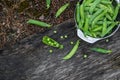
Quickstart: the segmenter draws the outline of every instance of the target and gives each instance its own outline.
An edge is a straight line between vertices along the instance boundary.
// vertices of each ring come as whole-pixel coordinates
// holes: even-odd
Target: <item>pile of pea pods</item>
[[[120,3],[118,4],[115,5],[117,6],[113,6],[113,2],[110,0],[83,0],[83,1],[80,5],[80,2],[77,3],[76,8],[76,20],[78,27],[78,29],[82,30],[85,36],[90,36],[96,38],[102,38],[109,35],[111,33],[112,33],[120,22],[118,21],[116,21],[117,16],[119,12],[120,7]]]

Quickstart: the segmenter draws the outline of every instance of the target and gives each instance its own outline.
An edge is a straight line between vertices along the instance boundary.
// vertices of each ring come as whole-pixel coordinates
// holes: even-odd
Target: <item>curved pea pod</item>
[[[101,31],[102,30],[102,26],[98,26],[96,27],[95,27],[91,30],[94,32]]]
[[[41,27],[45,27],[49,28],[53,25],[47,24],[47,23],[36,20],[31,19],[27,21],[28,24],[32,24],[37,25]]]
[[[104,37],[107,31],[107,21],[105,17],[103,24],[102,30],[101,37]]]
[[[106,5],[110,5],[112,2],[108,0],[101,0],[101,3]]]
[[[89,18],[86,18],[85,20],[85,24],[83,28],[84,28],[84,32],[87,32],[89,28]]]
[[[80,42],[78,39],[72,50],[64,57],[62,58],[65,60],[67,60],[71,58],[76,52],[79,46]]]
[[[85,21],[85,17],[84,13],[85,15],[84,10],[84,5],[82,5],[84,4],[80,5],[80,15],[81,25],[83,25]]]
[[[108,54],[112,52],[111,50],[107,50],[102,48],[91,48],[92,51],[98,52],[104,54]]]
[[[92,7],[91,5],[89,12],[92,14],[95,8],[100,2],[102,0],[96,0],[92,3]]]
[[[100,15],[100,14],[103,10],[104,9],[99,9],[98,11],[97,9],[97,13],[96,11],[90,19],[89,23],[91,23],[94,19],[96,17],[99,15]]]
[[[107,29],[107,30],[103,36],[104,36],[110,33],[114,27],[118,24],[117,22],[113,22]]]
[[[58,11],[57,11],[55,16],[56,18],[60,16],[61,13],[65,11],[65,10],[69,5],[69,3],[66,3],[66,4],[59,8]]]
[[[42,42],[47,45],[50,46],[62,49],[63,47],[64,46],[58,43],[58,42],[47,36],[45,36],[42,38]]]
[[[86,6],[94,1],[95,0],[83,0],[83,2]]]
[[[119,12],[120,6],[120,2],[116,7],[114,13],[113,20],[115,20]]]
[[[108,10],[105,10],[95,18],[92,23],[92,26],[94,26],[97,22],[99,20],[104,16],[106,15],[107,11]]]
[[[46,0],[46,5],[48,10],[50,8],[51,0]]]

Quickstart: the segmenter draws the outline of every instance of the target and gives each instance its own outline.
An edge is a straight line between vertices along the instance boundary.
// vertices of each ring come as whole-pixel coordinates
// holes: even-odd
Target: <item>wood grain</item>
[[[79,39],[76,35],[76,31],[75,24],[73,19],[71,19],[61,24],[56,26],[52,29],[48,30],[43,33],[39,33],[29,37],[21,41],[15,45],[10,48],[7,48],[0,51],[0,80],[120,80],[120,28],[115,35],[109,38],[109,42],[105,42],[105,40],[102,40],[94,44],[90,44],[85,42],[81,40],[81,43],[77,52],[71,59],[67,61],[61,59],[72,49],[73,45],[70,44],[70,40],[71,41],[75,42],[78,38]],[[41,40],[44,35],[47,35],[64,45],[64,49],[60,50],[61,49],[56,49],[47,46],[42,43]],[[102,47],[107,49],[111,49],[113,51],[112,54],[107,54],[105,55],[90,51],[91,46],[92,47]],[[68,39],[60,39],[60,36],[64,36],[65,34],[68,35]],[[88,54],[88,58],[84,59],[83,56],[84,53]],[[49,53],[49,49],[53,49],[53,54]],[[52,33],[55,29],[57,32],[57,34]]]

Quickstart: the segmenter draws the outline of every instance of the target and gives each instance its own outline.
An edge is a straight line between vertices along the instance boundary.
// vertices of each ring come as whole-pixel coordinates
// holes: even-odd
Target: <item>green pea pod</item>
[[[112,30],[115,26],[115,25],[119,24],[116,22],[114,22],[108,27],[106,32],[103,36],[107,35],[108,33],[112,31]]]
[[[50,8],[51,0],[46,0],[46,5],[48,10]]]
[[[113,20],[115,20],[118,14],[120,7],[120,2],[115,9],[114,16],[113,15]]]
[[[91,48],[92,51],[98,52],[103,54],[107,54],[113,52],[111,50],[107,50],[102,48]]]
[[[102,25],[103,23],[103,21],[98,21],[97,23],[98,25]],[[112,21],[107,21],[107,24],[109,25],[114,22]]]
[[[85,1],[83,0],[83,2],[86,6],[94,1],[95,0],[87,0]]]
[[[93,20],[92,25],[93,27],[97,22],[98,20],[104,16],[105,16],[105,15],[107,12],[107,10],[105,10]]]
[[[84,32],[87,32],[89,27],[89,18],[86,18],[84,28]]]
[[[98,26],[96,27],[95,27],[91,30],[95,32],[97,31],[101,31],[102,30],[102,26]]]
[[[58,42],[47,36],[45,36],[42,38],[42,42],[47,45],[50,46],[62,49],[63,47],[64,46],[58,43]]]
[[[84,10],[84,6],[83,3],[80,7],[80,12],[81,22],[83,26],[85,20],[85,16],[84,13],[85,15]]]
[[[111,21],[113,20],[111,16],[109,15],[111,14],[106,14],[106,18]]]
[[[89,12],[92,14],[96,6],[99,4],[101,0],[95,0],[90,8]]]
[[[107,29],[107,22],[105,17],[103,24],[102,33],[101,32],[101,37],[104,37],[106,33]]]
[[[104,10],[102,9],[98,9],[100,10],[96,10],[98,11],[94,13],[90,19],[89,23],[91,23],[94,19],[96,17],[99,15],[100,15],[100,13]]]
[[[76,19],[78,24],[79,30],[82,26],[82,24],[80,20],[80,13],[79,15],[80,9],[80,3],[78,1],[76,7],[77,7],[76,10]]]
[[[78,39],[77,41],[73,48],[70,52],[71,53],[69,53],[64,57],[62,58],[65,60],[67,60],[71,58],[76,52],[79,46],[80,42]]]
[[[106,0],[101,0],[101,3],[107,5],[109,5],[113,2]]]
[[[69,6],[69,3],[66,3],[66,4],[59,8],[58,11],[57,11],[55,16],[56,18],[59,17],[62,12],[66,10],[65,9]]]
[[[48,24],[47,23],[36,20],[31,19],[26,22],[29,24],[31,24],[38,25],[38,26],[50,28],[52,25]]]

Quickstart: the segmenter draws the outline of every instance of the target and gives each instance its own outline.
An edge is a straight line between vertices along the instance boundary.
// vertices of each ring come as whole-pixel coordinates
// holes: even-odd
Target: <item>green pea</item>
[[[55,35],[57,32],[58,31],[54,31]]]
[[[62,36],[59,37],[62,39],[64,39],[64,37]]]
[[[52,26],[53,25],[47,24],[47,23],[36,20],[31,19],[27,21],[28,24],[32,24],[37,25],[43,27],[47,27],[48,28]]]
[[[55,16],[56,18],[59,17],[62,12],[66,10],[65,9],[69,6],[69,3],[66,3],[66,4],[59,8],[58,11],[57,11]]]
[[[80,42],[78,39],[72,50],[64,57],[62,58],[65,60],[67,60],[71,58],[76,52],[79,46]]]
[[[85,54],[84,53],[83,58],[87,58],[88,56],[89,55]]]
[[[66,35],[63,37],[68,38],[68,36]]]
[[[106,39],[106,42],[109,42],[109,39]]]
[[[49,53],[52,53],[53,51],[54,50],[49,50]]]
[[[70,44],[73,45],[75,43],[71,41]]]

